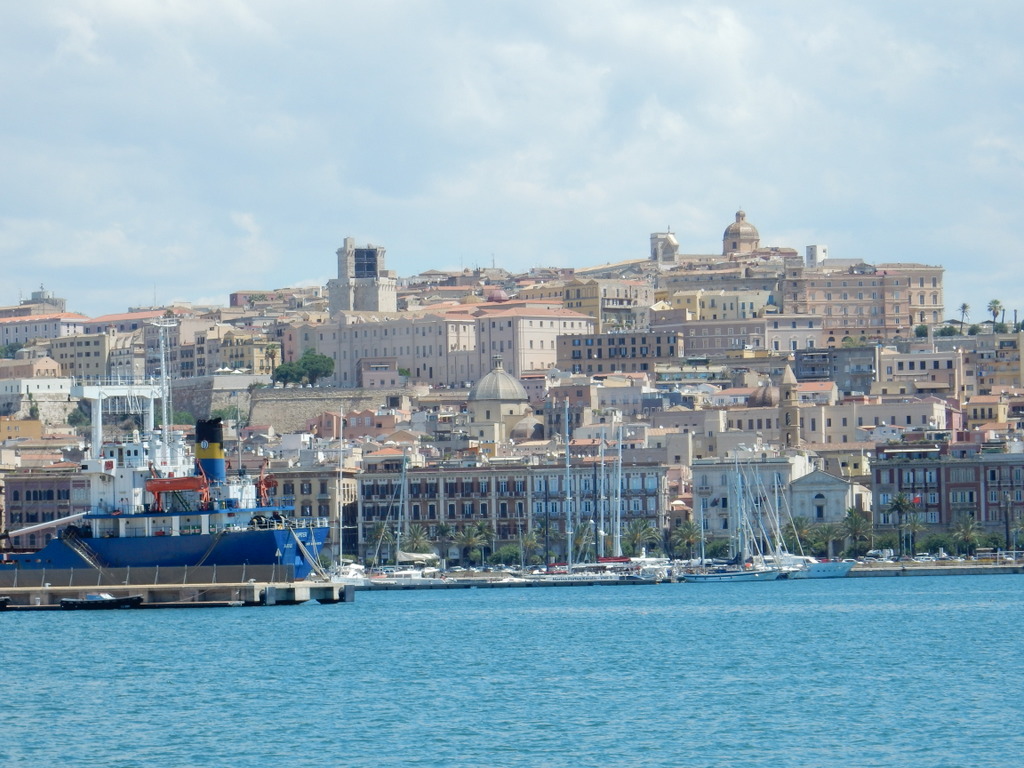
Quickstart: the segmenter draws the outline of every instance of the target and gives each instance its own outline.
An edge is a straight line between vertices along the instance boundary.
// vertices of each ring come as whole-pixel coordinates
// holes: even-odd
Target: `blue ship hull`
[[[324,527],[298,527],[293,529],[241,530],[223,534],[202,534],[121,538],[86,538],[80,540],[94,554],[100,565],[107,568],[152,567],[263,565],[293,565],[296,580],[304,578],[314,570],[295,541],[297,536],[312,559],[318,556],[325,542],[328,529]],[[31,553],[8,555],[2,566],[33,570],[44,569],[87,569],[93,566],[62,539],[54,539],[40,550]]]

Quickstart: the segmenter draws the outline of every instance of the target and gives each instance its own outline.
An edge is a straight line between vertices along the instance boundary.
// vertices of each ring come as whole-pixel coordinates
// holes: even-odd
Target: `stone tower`
[[[369,245],[356,248],[354,238],[348,237],[336,252],[338,259],[338,278],[328,282],[329,307],[332,315],[339,311],[397,312],[397,282],[394,272],[385,269],[385,248]]]

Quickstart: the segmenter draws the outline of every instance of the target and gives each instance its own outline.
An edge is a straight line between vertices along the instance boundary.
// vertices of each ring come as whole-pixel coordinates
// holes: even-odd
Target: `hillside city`
[[[517,275],[499,267],[427,272],[401,278],[387,268],[385,248],[346,238],[337,252],[337,277],[321,287],[239,289],[224,306],[146,306],[93,318],[67,311],[67,302],[42,287],[17,306],[0,308],[0,469],[3,486],[3,548],[34,551],[58,534],[63,519],[88,507],[79,468],[92,440],[137,440],[145,425],[132,386],[165,386],[157,421],[190,433],[197,419],[222,418],[233,472],[274,475],[271,493],[301,516],[332,519],[331,556],[379,562],[394,558],[398,531],[403,551],[436,553],[453,564],[528,563],[646,552],[690,558],[702,538],[709,553],[726,553],[742,507],[784,507],[788,534],[817,556],[850,557],[888,548],[899,554],[975,552],[979,547],[1016,551],[1024,520],[1024,330],[995,299],[987,307],[945,306],[942,265],[830,258],[826,245],[766,246],[742,210],[724,229],[720,254],[686,254],[672,231],[652,233],[647,257],[575,269],[538,267]]]

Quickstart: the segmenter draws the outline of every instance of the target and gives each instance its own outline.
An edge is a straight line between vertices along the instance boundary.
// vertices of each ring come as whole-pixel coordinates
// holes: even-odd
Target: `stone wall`
[[[415,394],[409,390],[400,388],[371,390],[332,388],[306,388],[291,387],[257,389],[252,392],[249,423],[253,425],[272,425],[279,434],[300,431],[304,429],[307,422],[326,412],[344,413],[351,410],[372,409],[385,406],[389,396],[410,396]]]

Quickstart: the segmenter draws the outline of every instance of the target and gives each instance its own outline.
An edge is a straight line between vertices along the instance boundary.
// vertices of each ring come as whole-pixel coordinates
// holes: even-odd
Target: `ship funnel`
[[[223,427],[221,418],[217,417],[207,420],[199,419],[196,424],[196,455],[203,472],[211,483],[216,482],[224,482],[226,478],[225,455],[223,443]]]

